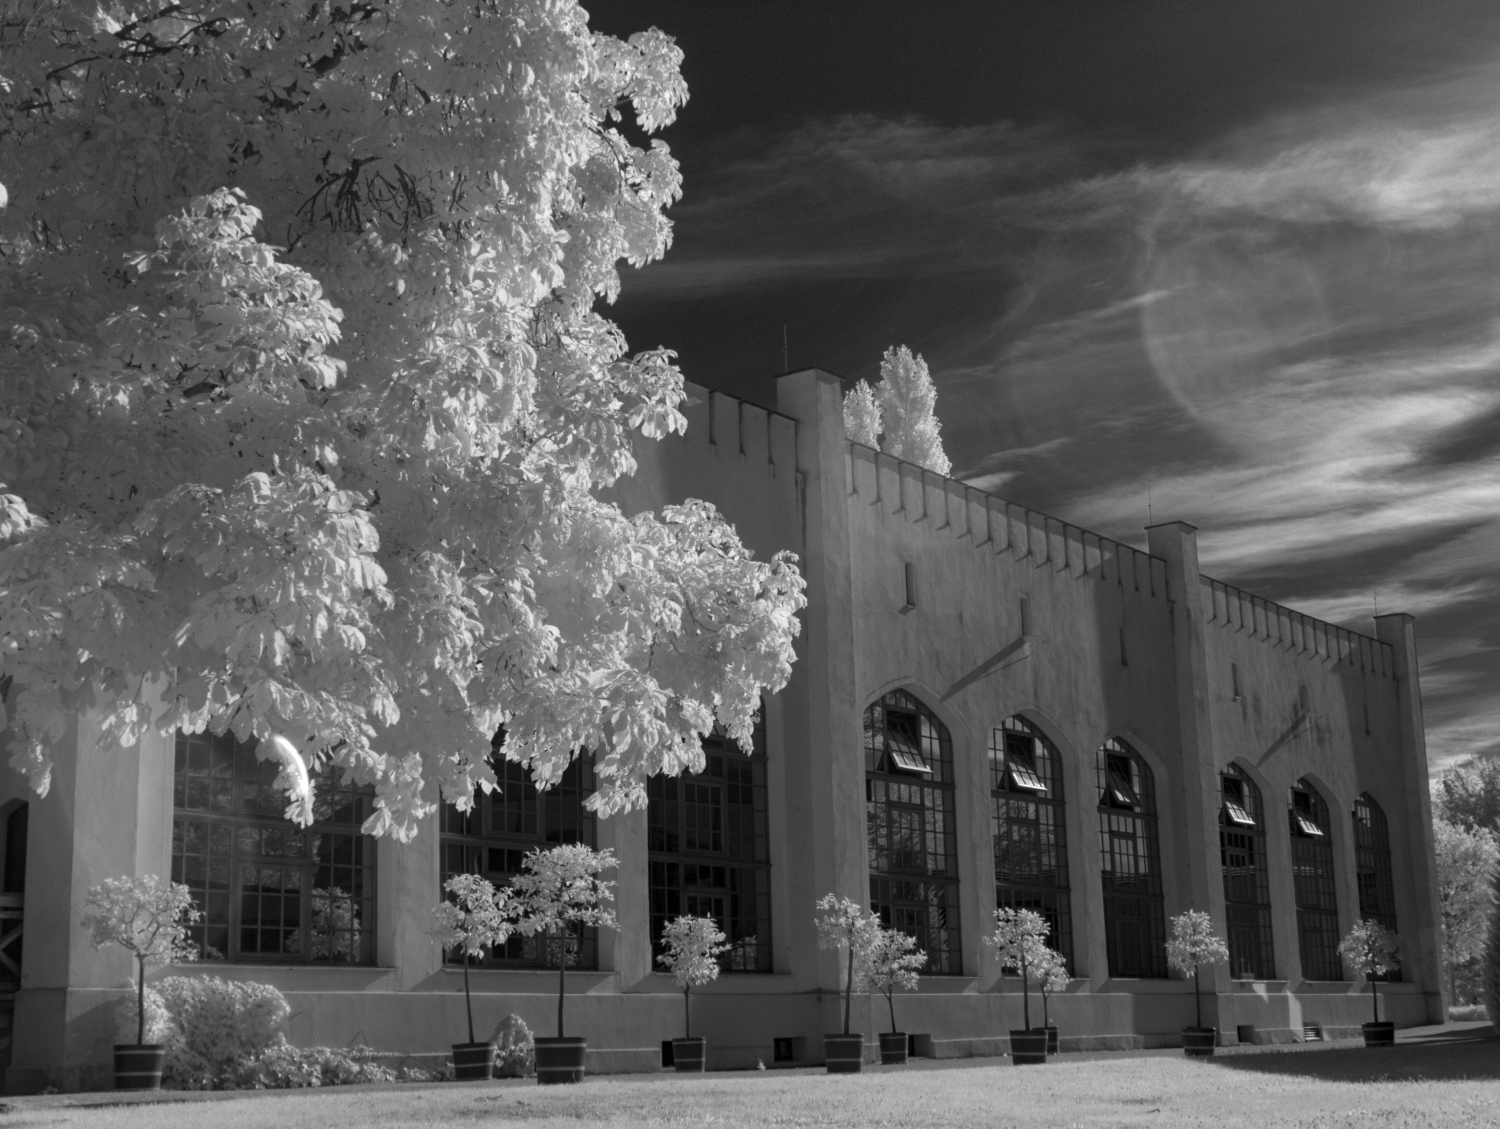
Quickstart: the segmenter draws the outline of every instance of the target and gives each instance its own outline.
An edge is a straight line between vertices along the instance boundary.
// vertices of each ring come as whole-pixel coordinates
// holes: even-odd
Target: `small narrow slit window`
[[[1232,692],[1232,700],[1239,702],[1242,698],[1242,694],[1240,682],[1240,675],[1237,663],[1231,663]]]
[[[1119,645],[1120,665],[1128,667],[1129,663],[1126,641],[1126,635],[1124,627],[1119,628]]]
[[[915,567],[913,563],[907,562],[903,564],[904,587],[904,609],[911,609],[917,607],[917,593]]]

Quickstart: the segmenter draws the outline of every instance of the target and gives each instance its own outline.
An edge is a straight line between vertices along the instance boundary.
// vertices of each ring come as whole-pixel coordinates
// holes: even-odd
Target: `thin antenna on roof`
[[[783,372],[789,371],[787,336],[787,327],[785,323],[783,326]]]
[[[1372,595],[1374,602],[1374,613],[1377,619],[1379,615],[1378,604],[1378,585],[1372,587]]]
[[[1154,524],[1154,518],[1152,513],[1151,490],[1150,484],[1148,482],[1148,525]]]

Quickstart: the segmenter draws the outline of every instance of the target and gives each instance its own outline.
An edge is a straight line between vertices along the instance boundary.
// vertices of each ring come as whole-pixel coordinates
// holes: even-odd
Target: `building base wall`
[[[316,990],[305,984],[318,970],[297,970],[283,990],[292,1009],[286,1035],[295,1046],[365,1046],[388,1054],[387,1065],[433,1069],[447,1060],[451,1044],[468,1038],[461,977],[451,972],[440,973],[418,990]],[[843,1030],[842,998],[829,991],[776,991],[784,985],[757,978],[740,991],[728,977],[692,999],[692,1031],[708,1039],[708,1068],[722,1070],[820,1063],[825,1033]],[[131,995],[128,988],[24,991],[17,1002],[18,1054],[5,1079],[9,1093],[111,1089],[116,1008]],[[653,981],[645,991],[618,989],[617,978],[607,973],[572,973],[565,1008],[565,1031],[589,1039],[588,1070],[597,1075],[661,1070],[661,1043],[683,1035],[683,997]],[[1050,1000],[1047,1011],[1064,1051],[1106,1051],[1178,1046],[1182,1027],[1194,1023],[1194,996],[1182,981],[1152,981],[1099,992],[1073,991]],[[1325,1039],[1357,1037],[1370,1014],[1369,993],[1350,983],[1309,985],[1295,994],[1278,984],[1238,985],[1232,994],[1203,997],[1205,1023],[1218,1022],[1222,1045],[1236,1045],[1243,1027],[1253,1043],[1301,1042],[1306,1024],[1318,1024]],[[897,995],[896,1028],[918,1037],[919,1051],[934,1058],[997,1056],[1009,1053],[1009,1031],[1024,1024],[1021,992],[980,990],[972,979],[928,978],[918,992]],[[476,1038],[493,1038],[506,1015],[518,1014],[536,1035],[555,1034],[557,999],[553,974],[542,973],[476,975],[472,989]],[[1427,1023],[1429,1000],[1416,985],[1386,985],[1381,989],[1381,1015],[1402,1027]],[[850,1030],[865,1035],[867,1057],[878,1062],[877,1034],[891,1029],[890,1009],[883,996],[856,995],[851,1006]],[[776,1062],[776,1040],[791,1040],[793,1062]],[[1032,992],[1031,1022],[1043,1023],[1041,1000]],[[492,976],[505,982],[503,991],[483,982]]]

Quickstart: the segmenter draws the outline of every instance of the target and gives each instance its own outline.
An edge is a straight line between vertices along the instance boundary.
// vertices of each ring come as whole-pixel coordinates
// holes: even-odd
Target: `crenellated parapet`
[[[1033,563],[1036,567],[1115,585],[1147,597],[1167,599],[1166,564],[1163,560],[1103,536],[855,442],[847,442],[847,484],[850,495],[914,525],[924,525],[936,535],[967,541],[974,549]]]
[[[1289,652],[1317,658],[1331,665],[1343,664],[1387,678],[1395,678],[1394,650],[1388,643],[1315,618],[1207,576],[1200,576],[1205,621],[1226,630],[1256,639]]]

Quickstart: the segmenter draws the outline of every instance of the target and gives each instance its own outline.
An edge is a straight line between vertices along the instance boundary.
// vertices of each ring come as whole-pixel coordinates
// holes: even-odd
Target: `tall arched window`
[[[997,906],[1030,909],[1040,913],[1050,926],[1048,944],[1063,954],[1071,971],[1073,965],[1062,768],[1058,749],[1044,733],[1021,716],[1012,716],[991,732],[989,755]]]
[[[1313,786],[1303,778],[1292,788],[1289,812],[1299,944],[1303,978],[1310,980],[1338,981],[1342,979],[1342,966],[1337,950],[1339,939],[1336,897],[1334,857],[1330,840],[1331,828],[1328,806]]]
[[[1360,916],[1377,922],[1394,933],[1398,931],[1393,884],[1388,825],[1383,809],[1366,792],[1356,799],[1352,812],[1356,853],[1357,882]],[[1384,975],[1386,981],[1400,981],[1402,972],[1398,969]]]
[[[342,769],[329,766],[316,774],[313,823],[305,829],[285,819],[286,795],[273,784],[281,766],[255,757],[256,739],[240,743],[230,734],[176,733],[171,880],[187,885],[203,918],[188,931],[201,959],[227,961],[374,963],[375,844],[360,828],[373,811],[373,788],[346,781]]]
[[[443,805],[440,828],[441,882],[456,874],[476,873],[503,887],[522,871],[522,860],[529,851],[567,843],[596,846],[596,816],[583,805],[595,788],[591,754],[582,751],[568,766],[557,785],[545,791],[538,791],[527,768],[502,756],[503,730],[496,734],[489,760],[498,786],[488,793],[476,787],[471,808],[465,813],[451,803]],[[556,953],[547,951],[541,938],[514,934],[507,942],[488,951],[480,963],[487,967],[510,968],[542,967],[556,964]],[[597,929],[585,927],[568,944],[572,957],[570,967],[597,969]],[[460,950],[445,950],[444,959],[450,963],[463,963]]]
[[[871,907],[887,926],[898,928],[915,937],[928,956],[927,972],[938,974],[961,974],[961,960],[952,750],[950,732],[922,703],[906,692],[895,690],[867,708],[864,718],[866,760],[867,825]]]
[[[1166,977],[1162,881],[1153,774],[1142,758],[1124,740],[1110,739],[1098,751],[1099,820],[1107,954],[1111,977]]]
[[[1259,788],[1233,764],[1220,775],[1221,801],[1219,816],[1222,865],[1231,975],[1234,979],[1269,980],[1275,977],[1272,941],[1264,806]]]

